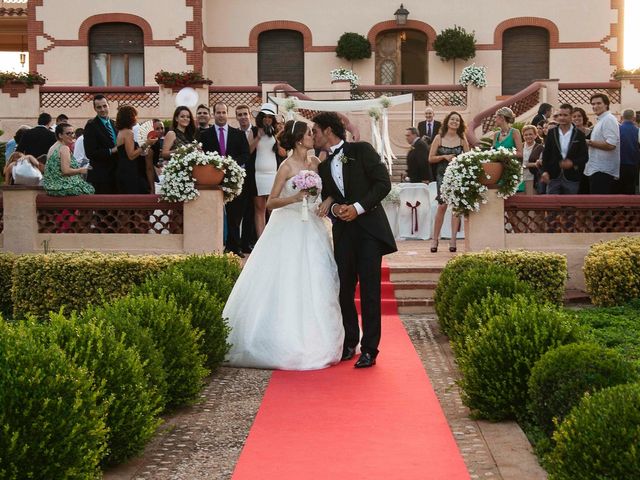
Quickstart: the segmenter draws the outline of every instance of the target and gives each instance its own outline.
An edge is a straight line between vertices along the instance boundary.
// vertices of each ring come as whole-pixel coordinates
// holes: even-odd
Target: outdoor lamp
[[[396,21],[397,25],[405,25],[407,21],[407,18],[410,12],[406,9],[404,8],[403,4],[401,4],[399,9],[395,12]]]

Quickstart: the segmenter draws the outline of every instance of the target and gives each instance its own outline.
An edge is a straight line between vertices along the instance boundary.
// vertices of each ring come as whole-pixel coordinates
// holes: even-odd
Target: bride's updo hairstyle
[[[288,151],[294,149],[296,144],[304,137],[308,129],[307,123],[303,121],[291,120],[286,122],[284,128],[278,136],[278,140],[281,147]]]

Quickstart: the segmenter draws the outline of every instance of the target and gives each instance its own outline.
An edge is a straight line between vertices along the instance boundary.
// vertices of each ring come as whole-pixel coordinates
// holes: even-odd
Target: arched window
[[[89,45],[91,86],[139,86],[144,85],[144,43],[143,32],[138,26],[127,23],[106,23],[93,26],[89,33]]]
[[[503,33],[502,66],[502,95],[509,95],[514,94],[530,85],[535,79],[545,79],[549,77],[549,32],[546,28],[527,26],[510,28]]]
[[[273,81],[283,81],[299,90],[304,90],[304,47],[303,36],[299,31],[280,29],[276,30],[270,30],[260,33],[258,40],[258,82]]]

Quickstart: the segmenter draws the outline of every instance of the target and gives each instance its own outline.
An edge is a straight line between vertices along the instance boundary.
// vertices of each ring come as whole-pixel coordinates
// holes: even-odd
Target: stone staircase
[[[392,183],[399,183],[403,181],[407,167],[406,166],[406,155],[398,155],[398,158],[393,162],[391,179]]]
[[[434,304],[434,295],[442,267],[428,267],[416,266],[414,267],[395,267],[391,268],[390,279],[393,284],[399,313],[402,314],[428,314],[435,313]]]

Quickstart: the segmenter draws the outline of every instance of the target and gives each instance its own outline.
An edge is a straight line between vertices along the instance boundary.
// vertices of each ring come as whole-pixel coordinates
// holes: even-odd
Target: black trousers
[[[226,204],[225,208],[227,216],[227,240],[225,245],[226,249],[236,253],[240,252],[240,225],[243,218],[247,197],[245,192],[243,192],[232,201]]]
[[[339,299],[345,332],[344,346],[354,348],[360,343],[362,353],[367,352],[377,356],[381,333],[381,269],[382,247],[379,241],[359,226],[357,222],[353,221],[342,225],[343,230],[334,245],[334,251],[340,282],[340,290]],[[356,285],[359,279],[360,289],[363,335],[361,340],[357,311],[354,298]]]
[[[600,172],[596,172],[589,176],[589,193],[592,194],[608,195],[613,193],[613,189],[614,177],[606,173]]]
[[[636,186],[638,182],[638,166],[630,165],[620,165],[620,178],[615,182],[615,186],[614,190],[616,194],[634,195],[636,192]]]

